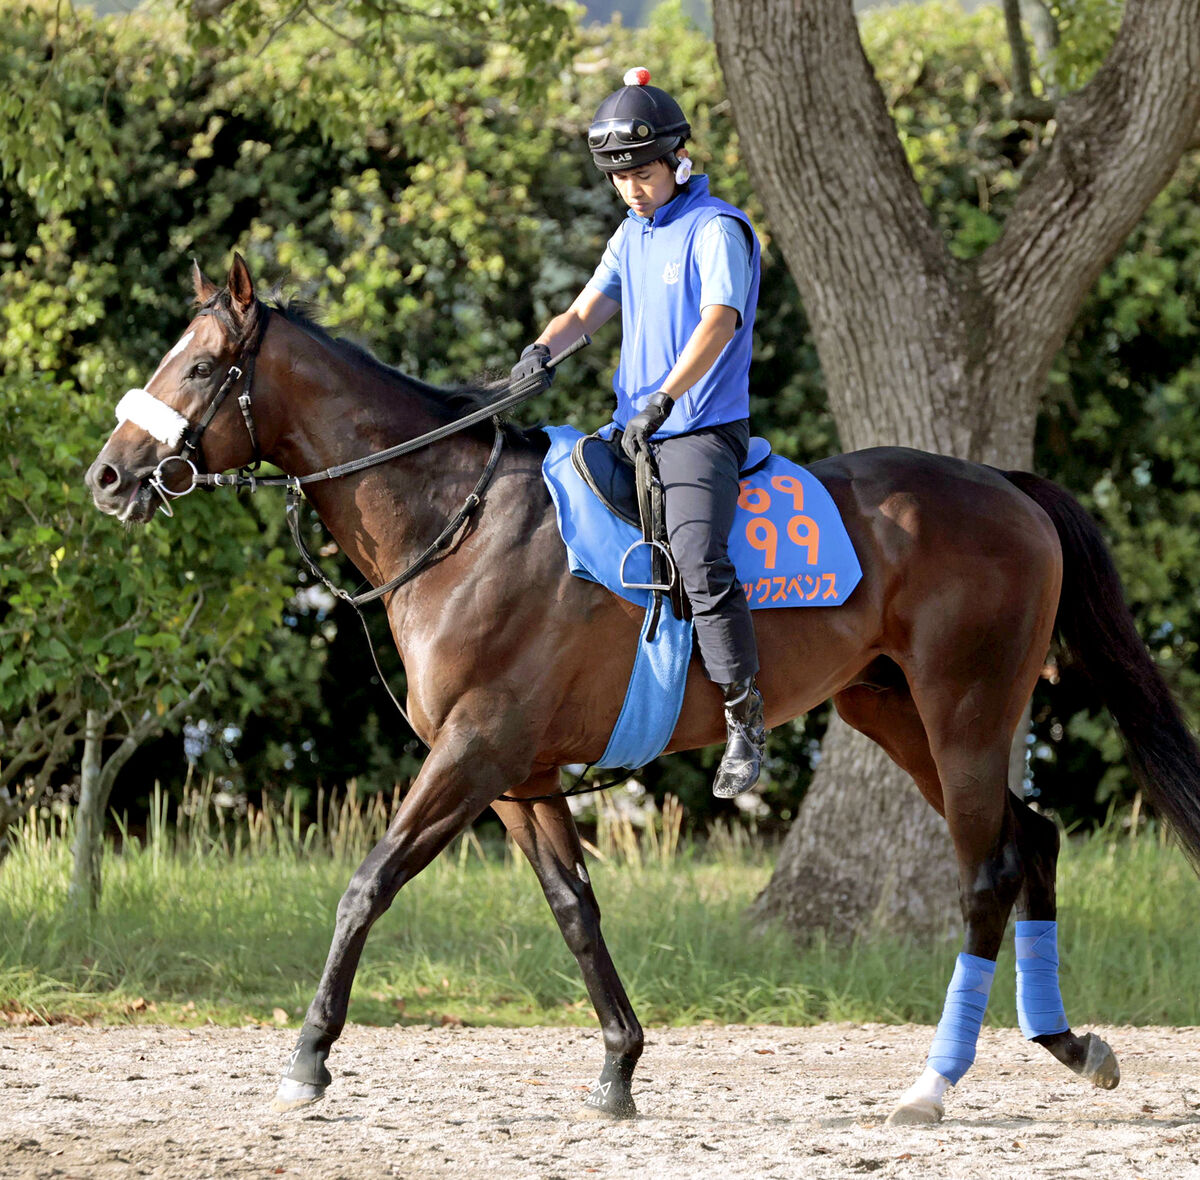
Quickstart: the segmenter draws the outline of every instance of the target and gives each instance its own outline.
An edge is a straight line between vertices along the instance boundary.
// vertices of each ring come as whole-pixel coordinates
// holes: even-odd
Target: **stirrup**
[[[671,552],[662,542],[652,539],[648,540],[639,538],[628,547],[622,558],[619,569],[619,576],[622,586],[627,589],[639,589],[668,594],[674,587],[677,577],[677,570]],[[669,579],[665,584],[652,581],[647,583],[626,581],[625,570],[628,559],[640,546],[647,546],[661,554],[666,564],[669,574]]]

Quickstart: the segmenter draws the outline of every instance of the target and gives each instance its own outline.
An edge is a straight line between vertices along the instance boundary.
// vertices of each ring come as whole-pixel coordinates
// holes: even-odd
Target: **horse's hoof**
[[[626,1090],[621,1090],[615,1082],[595,1082],[579,1110],[581,1117],[591,1119],[625,1119],[637,1117],[637,1109],[631,1094]]]
[[[887,1125],[900,1126],[931,1125],[941,1121],[944,1114],[943,1105],[928,1098],[921,1098],[902,1103],[892,1112],[886,1121]]]
[[[1112,1049],[1104,1040],[1089,1032],[1084,1039],[1086,1046],[1086,1057],[1079,1075],[1092,1082],[1096,1087],[1108,1090],[1116,1088],[1120,1079],[1120,1068]]]
[[[304,1107],[320,1100],[324,1096],[326,1087],[284,1078],[280,1083],[275,1097],[271,1104],[271,1108],[274,1112],[283,1113]]]

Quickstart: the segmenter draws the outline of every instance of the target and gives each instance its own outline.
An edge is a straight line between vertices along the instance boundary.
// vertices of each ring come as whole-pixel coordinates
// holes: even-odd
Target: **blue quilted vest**
[[[760,246],[746,215],[735,207],[710,195],[707,176],[696,176],[680,194],[658,210],[651,222],[630,210],[619,244],[623,338],[619,365],[613,381],[618,403],[614,420],[622,427],[643,407],[648,397],[659,389],[700,321],[700,283],[693,247],[699,233],[712,218],[721,215],[733,216],[749,228],[751,282],[740,326],[706,375],[679,398],[658,439],[749,417],[748,379],[760,275]]]

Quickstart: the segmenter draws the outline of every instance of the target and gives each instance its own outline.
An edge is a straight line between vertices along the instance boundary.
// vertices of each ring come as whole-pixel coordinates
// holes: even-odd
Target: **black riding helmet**
[[[588,132],[588,145],[596,166],[605,173],[626,171],[663,158],[674,169],[679,165],[675,154],[684,143],[690,131],[690,126],[677,102],[662,89],[649,85],[650,73],[644,67],[628,70],[624,77],[625,86],[606,97],[596,111]]]

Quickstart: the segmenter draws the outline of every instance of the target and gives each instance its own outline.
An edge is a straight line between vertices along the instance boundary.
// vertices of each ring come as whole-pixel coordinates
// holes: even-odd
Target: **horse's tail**
[[[1006,478],[1047,512],[1058,533],[1063,551],[1063,581],[1056,623],[1060,639],[1082,669],[1122,733],[1137,780],[1156,810],[1171,823],[1194,866],[1200,871],[1200,752],[1171,692],[1142,641],[1124,598],[1120,578],[1098,527],[1084,507],[1059,485],[1030,473],[1006,472]]]

